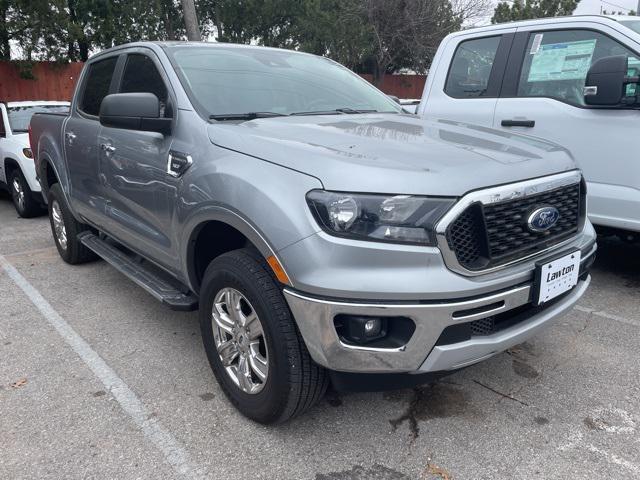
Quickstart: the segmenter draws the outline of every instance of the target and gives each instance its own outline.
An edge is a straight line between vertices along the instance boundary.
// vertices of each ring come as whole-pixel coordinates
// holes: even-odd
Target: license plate
[[[581,252],[577,250],[574,252],[564,255],[549,262],[537,264],[535,289],[534,294],[534,301],[539,305],[547,302],[567,292],[576,286],[578,281],[580,266]]]

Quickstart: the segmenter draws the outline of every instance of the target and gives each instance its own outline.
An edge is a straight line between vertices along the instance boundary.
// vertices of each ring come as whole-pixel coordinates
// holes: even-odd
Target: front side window
[[[152,59],[146,55],[140,54],[129,54],[127,59],[120,88],[120,93],[152,93],[160,100],[162,116],[166,116],[166,108],[168,96],[168,92],[164,82]]]
[[[100,106],[103,99],[109,92],[110,85],[117,61],[117,57],[111,57],[104,60],[95,62],[89,65],[89,70],[81,102],[79,107],[84,113],[95,116],[99,115]]]
[[[339,109],[349,112],[359,111],[400,112],[402,107],[349,70],[325,58],[291,51],[252,47],[217,46],[179,46],[167,48],[175,68],[195,105],[207,115],[245,114],[259,112],[266,112],[284,115],[320,112],[334,112]]]
[[[462,42],[458,47],[453,58],[445,87],[445,93],[454,98],[469,98],[482,97],[486,95],[490,76],[501,39],[500,35],[486,38],[475,39]]]
[[[640,62],[634,53],[613,39],[598,32],[586,30],[563,30],[531,33],[522,66],[517,95],[521,97],[550,97],[576,106],[585,106],[584,91],[587,74],[592,64],[603,57],[621,55],[628,57],[630,75],[640,69]],[[633,94],[634,86],[630,85],[627,94]]]
[[[69,109],[68,105],[38,105],[34,106],[22,106],[8,107],[7,110],[9,125],[12,133],[26,133],[28,130],[30,121],[33,114],[38,113],[68,113]]]

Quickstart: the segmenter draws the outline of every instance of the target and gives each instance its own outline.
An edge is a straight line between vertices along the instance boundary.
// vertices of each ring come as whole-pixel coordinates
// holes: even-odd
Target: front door
[[[515,29],[502,29],[499,34],[451,36],[439,50],[438,56],[434,59],[419,109],[417,114],[432,120],[450,120],[471,123],[488,127],[492,125],[498,94]]]
[[[101,173],[107,184],[109,201],[106,211],[107,230],[123,243],[136,251],[141,252],[161,265],[171,268],[175,258],[172,239],[168,234],[171,230],[170,224],[175,205],[175,181],[166,172],[172,137],[158,133],[103,127],[99,130],[98,141]],[[173,117],[172,101],[167,87],[168,83],[160,72],[159,64],[148,49],[140,49],[140,53],[128,53],[118,92],[125,93],[146,92],[155,94],[161,102],[161,116]]]
[[[616,31],[566,27],[562,29],[521,31],[513,45],[522,45],[519,51],[513,51],[509,63],[514,74],[512,84],[505,84],[496,108],[494,126],[505,131],[524,133],[553,141],[568,149],[582,169],[588,182],[589,216],[595,224],[640,231],[640,164],[634,156],[638,126],[640,122],[640,111],[619,109],[594,109],[586,106],[583,94],[588,69],[597,60],[605,56],[628,55],[630,70],[640,71],[640,55],[615,38]]]

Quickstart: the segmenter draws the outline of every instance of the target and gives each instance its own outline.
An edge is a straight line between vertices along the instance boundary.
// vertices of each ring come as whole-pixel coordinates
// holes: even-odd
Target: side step
[[[192,311],[198,309],[198,299],[191,293],[185,294],[171,284],[170,280],[164,278],[159,274],[132,259],[126,254],[91,232],[83,232],[77,236],[81,243],[98,255],[135,283],[173,310],[182,311]]]

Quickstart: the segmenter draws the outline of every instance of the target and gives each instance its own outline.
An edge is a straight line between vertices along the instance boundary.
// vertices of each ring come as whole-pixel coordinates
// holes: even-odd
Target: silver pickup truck
[[[455,121],[424,121],[403,112],[401,106],[343,67],[327,59],[297,52],[230,44],[137,43],[106,50],[86,62],[68,115],[36,114],[31,122],[31,138],[39,180],[47,198],[53,237],[62,259],[74,265],[100,256],[169,307],[184,310],[199,309],[202,338],[214,375],[232,403],[246,416],[263,423],[281,422],[308,409],[321,397],[330,381],[338,389],[379,389],[428,382],[436,376],[474,364],[523,341],[573,307],[586,289],[596,248],[594,231],[585,215],[585,183],[569,152],[554,143]]]

